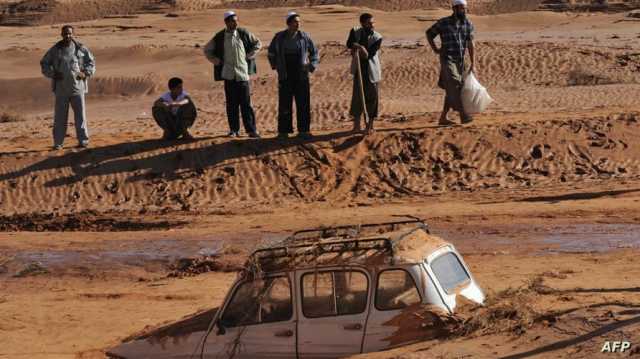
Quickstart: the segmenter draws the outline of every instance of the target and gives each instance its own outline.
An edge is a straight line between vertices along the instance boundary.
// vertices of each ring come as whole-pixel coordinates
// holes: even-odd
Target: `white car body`
[[[454,313],[458,295],[480,304],[484,302],[484,295],[461,257],[452,244],[430,234],[422,221],[410,221],[351,227],[344,227],[297,232],[282,246],[263,249],[253,254],[247,268],[234,284],[213,319],[203,320],[206,316],[197,317],[199,324],[194,324],[194,317],[146,336],[130,341],[108,351],[108,355],[114,358],[224,358],[244,359],[255,358],[275,359],[286,358],[309,359],[334,358],[387,349],[424,339],[423,335],[401,332],[406,324],[402,314],[426,306],[447,313]],[[364,229],[390,225],[392,229],[407,226],[411,229],[365,235]],[[347,228],[356,228],[357,235],[349,234]],[[308,238],[296,238],[315,233],[322,233]]]

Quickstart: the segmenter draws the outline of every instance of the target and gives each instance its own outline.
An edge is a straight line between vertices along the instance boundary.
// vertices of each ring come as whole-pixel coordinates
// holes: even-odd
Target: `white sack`
[[[465,77],[461,95],[462,102],[465,113],[469,114],[482,113],[486,108],[493,100],[488,93],[485,87],[480,84],[473,72],[469,72],[467,76]]]

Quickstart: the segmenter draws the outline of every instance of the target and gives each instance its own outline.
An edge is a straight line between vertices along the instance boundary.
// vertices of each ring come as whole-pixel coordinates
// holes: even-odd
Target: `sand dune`
[[[309,6],[328,5],[339,5],[368,8],[386,11],[399,11],[423,9],[449,8],[450,0],[286,0],[174,0],[170,1],[154,0],[35,0],[6,1],[0,2],[0,25],[18,26],[80,21],[116,16],[150,13],[166,13],[172,11],[201,11],[209,9],[230,8],[238,8],[249,9],[279,7],[297,8]],[[636,0],[610,1],[606,4],[595,1],[583,1],[579,2],[530,0],[469,0],[469,6],[471,11],[477,14],[489,14],[512,13],[539,9],[565,11],[569,10],[588,11],[626,11],[639,7],[640,3]]]
[[[122,15],[131,14],[147,10],[147,11],[154,10],[159,1],[153,0],[67,0],[61,1],[57,0],[25,0],[4,4],[0,4],[0,24],[19,26],[41,24],[48,24],[96,19],[112,15]]]
[[[48,108],[53,102],[53,98],[50,80],[40,77],[36,78],[31,78],[12,80],[4,80],[0,79],[0,85],[2,89],[0,93],[11,105],[10,107],[14,109],[24,106],[37,106],[30,109],[41,109]],[[158,89],[166,87],[165,83],[158,83],[158,79],[148,76],[128,77],[97,77],[91,80],[89,87],[91,97],[100,96],[127,96],[146,95],[158,92]]]
[[[386,11],[400,11],[420,9],[449,8],[450,4],[450,0],[292,0],[216,0],[198,0],[194,1],[184,0],[176,0],[176,7],[188,10],[199,10],[209,8],[217,8],[221,7],[236,8],[299,7],[337,4],[347,6],[368,8]],[[537,8],[540,2],[539,0],[470,0],[469,4],[471,11],[481,14],[494,13],[504,13],[533,10]]]
[[[41,24],[49,24],[96,19],[111,16],[145,13],[164,12],[175,10],[188,11],[199,11],[216,8],[243,8],[298,7],[335,4],[350,6],[366,7],[386,11],[397,11],[419,9],[432,9],[442,7],[449,7],[449,0],[341,0],[300,0],[296,1],[278,0],[238,0],[234,1],[216,0],[176,0],[172,1],[152,0],[24,0],[0,3],[0,25],[10,25],[17,26]],[[478,14],[491,13],[501,13],[533,10],[538,6],[539,0],[470,0],[470,8]]]
[[[137,95],[146,95],[156,92],[161,86],[165,88],[164,84],[161,85],[157,83],[155,79],[149,76],[142,76],[133,78],[121,77],[109,77],[105,78],[97,77],[92,83],[91,90],[93,94],[100,95],[122,95],[126,96]]]

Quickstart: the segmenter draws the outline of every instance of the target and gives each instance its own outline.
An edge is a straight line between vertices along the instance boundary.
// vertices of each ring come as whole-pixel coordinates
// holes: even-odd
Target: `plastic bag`
[[[462,103],[466,114],[482,113],[486,108],[493,100],[487,91],[485,87],[480,84],[473,72],[469,72],[465,78],[461,94]]]

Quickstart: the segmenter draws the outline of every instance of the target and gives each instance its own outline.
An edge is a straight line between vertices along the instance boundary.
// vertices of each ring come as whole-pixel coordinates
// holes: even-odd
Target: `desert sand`
[[[610,11],[590,11],[588,4],[577,4],[580,11],[534,11],[538,2],[473,1],[471,18],[477,28],[477,75],[496,101],[469,126],[437,127],[444,92],[437,87],[438,64],[423,35],[426,28],[450,11],[439,7],[447,1],[337,1],[293,4],[321,51],[321,65],[312,78],[312,140],[276,140],[277,82],[262,50],[258,58],[258,74],[252,83],[252,98],[262,139],[228,139],[223,87],[212,80],[212,68],[202,54],[202,47],[221,26],[225,6],[238,8],[240,23],[256,33],[266,47],[276,31],[283,29],[283,1],[249,2],[177,1],[174,5],[131,1],[126,9],[114,0],[96,8],[94,1],[77,1],[43,2],[38,13],[3,14],[3,23],[0,34],[0,243],[0,358],[104,358],[104,351],[129,337],[219,305],[245,255],[257,246],[307,227],[389,220],[400,214],[424,218],[434,232],[456,244],[489,297],[486,310],[473,314],[472,330],[380,353],[363,354],[363,358],[524,358],[533,357],[596,358],[605,340],[628,340],[634,343],[632,355],[640,354],[640,181],[640,20],[627,15],[637,2],[616,2]],[[39,59],[59,37],[60,20],[74,23],[77,38],[94,52],[98,69],[87,97],[91,148],[75,149],[75,133],[70,125],[64,151],[50,151],[53,99],[48,81],[40,74]],[[375,14],[377,30],[385,37],[382,53],[381,116],[373,135],[352,134],[348,113],[352,82],[349,72],[349,54],[344,45],[349,30],[365,9]],[[161,132],[150,116],[150,105],[165,89],[168,78],[180,75],[200,110],[191,141],[160,141]],[[192,258],[193,266],[184,266],[185,258]]]

